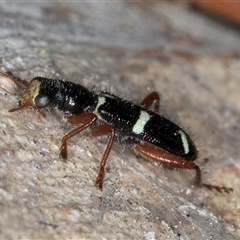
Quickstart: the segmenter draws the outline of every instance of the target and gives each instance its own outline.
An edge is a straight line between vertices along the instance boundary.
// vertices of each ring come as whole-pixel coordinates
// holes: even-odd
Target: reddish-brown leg
[[[95,136],[101,136],[106,135],[110,133],[111,134],[110,139],[107,146],[101,161],[99,171],[97,178],[95,182],[95,186],[99,187],[102,191],[103,182],[105,174],[105,168],[109,154],[111,150],[113,143],[115,135],[115,130],[114,126],[108,124],[104,124],[94,127],[92,130],[92,135]]]
[[[149,143],[145,142],[141,142],[139,143],[134,145],[135,149],[140,153],[153,160],[160,163],[165,166],[170,167],[176,168],[195,169],[196,173],[195,184],[195,186],[200,187],[204,187],[210,190],[214,189],[218,191],[219,192],[224,192],[228,193],[232,191],[233,190],[229,188],[216,186],[202,183],[201,171],[199,167],[192,161],[185,160],[170,153],[164,150]]]
[[[154,111],[157,112],[159,111],[159,107],[160,97],[158,93],[157,92],[153,92],[151,93],[139,104],[147,108],[150,108],[152,106]]]
[[[82,124],[62,137],[60,149],[60,155],[65,161],[67,158],[67,140],[71,138],[75,135],[82,131],[88,127],[92,124],[97,120],[97,116],[95,114],[91,113],[83,113],[83,114],[67,118],[67,122],[75,124]]]

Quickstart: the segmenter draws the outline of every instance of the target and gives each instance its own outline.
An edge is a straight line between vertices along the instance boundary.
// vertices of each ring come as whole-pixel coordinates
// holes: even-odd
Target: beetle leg
[[[109,154],[111,150],[113,143],[115,135],[115,129],[113,125],[105,124],[94,127],[92,130],[92,135],[95,136],[101,136],[106,135],[110,133],[111,135],[105,151],[100,164],[99,172],[97,178],[95,182],[95,186],[99,187],[102,191],[103,182],[105,173],[105,168]]]
[[[153,107],[153,110],[156,112],[160,111],[159,110],[160,97],[158,93],[157,92],[153,92],[148,95],[146,97],[140,104],[141,105],[144,107],[148,108]]]
[[[62,157],[65,162],[67,158],[67,140],[71,138],[88,127],[92,124],[97,120],[97,116],[95,114],[91,113],[83,113],[83,114],[70,117],[67,120],[67,122],[74,124],[81,124],[80,126],[74,129],[68,133],[63,136],[61,140],[60,152],[60,156]]]
[[[195,184],[196,187],[204,187],[210,190],[216,189],[219,192],[224,192],[228,193],[232,191],[232,189],[231,188],[221,187],[213,185],[202,183],[202,176],[200,168],[193,161],[185,160],[179,157],[174,155],[159,147],[157,147],[149,143],[145,142],[141,142],[136,144],[134,144],[135,149],[140,153],[145,156],[165,166],[169,167],[178,168],[191,169],[195,169],[196,173]]]

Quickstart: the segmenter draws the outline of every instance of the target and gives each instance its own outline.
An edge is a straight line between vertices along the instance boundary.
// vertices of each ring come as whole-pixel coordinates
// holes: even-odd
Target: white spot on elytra
[[[135,134],[141,134],[144,130],[144,128],[146,124],[149,120],[150,119],[150,115],[145,111],[141,111],[140,114],[139,118],[135,124],[132,130]]]
[[[189,146],[186,134],[181,130],[179,130],[179,134],[181,135],[182,144],[183,142],[184,153],[187,154],[189,153]]]
[[[98,108],[106,102],[106,98],[104,97],[100,97],[102,96],[98,97],[98,103],[94,111],[95,114],[98,114]]]

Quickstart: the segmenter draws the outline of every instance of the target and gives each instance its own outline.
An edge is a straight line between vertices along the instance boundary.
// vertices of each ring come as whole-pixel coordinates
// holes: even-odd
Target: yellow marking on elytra
[[[149,120],[150,119],[150,115],[145,111],[141,111],[140,114],[139,118],[135,124],[132,130],[135,134],[141,134],[144,130],[144,128],[146,124]]]
[[[185,133],[181,130],[179,130],[179,132],[181,136],[182,144],[183,142],[184,153],[187,154],[189,153],[189,146],[187,138]]]

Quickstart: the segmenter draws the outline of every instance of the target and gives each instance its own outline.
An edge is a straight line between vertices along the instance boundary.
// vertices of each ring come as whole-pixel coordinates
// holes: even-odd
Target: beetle
[[[30,82],[20,79],[9,72],[1,73],[1,75],[7,77],[16,84],[19,89],[24,93],[19,102],[17,107],[9,110],[9,112],[13,112],[31,107],[35,109],[44,119],[46,116],[42,109],[49,106],[55,107],[59,110],[67,114],[67,122],[73,124],[79,124],[76,128],[64,135],[61,140],[60,152],[60,156],[65,162],[67,158],[67,141],[71,138],[90,126],[92,136],[100,136],[109,135],[108,143],[100,163],[99,172],[94,184],[102,190],[105,173],[105,168],[114,140],[118,139],[119,142],[131,143],[136,151],[147,158],[170,168],[179,168],[196,170],[195,186],[200,187],[204,187],[210,190],[214,189],[220,192],[229,192],[233,189],[203,183],[201,171],[198,165],[194,162],[198,156],[198,151],[193,141],[185,131],[177,125],[168,119],[158,114],[160,99],[158,92],[151,92],[139,105],[127,100],[119,97],[106,91],[96,91],[90,90],[82,85],[75,83],[58,79],[53,79],[41,77],[34,77]]]

